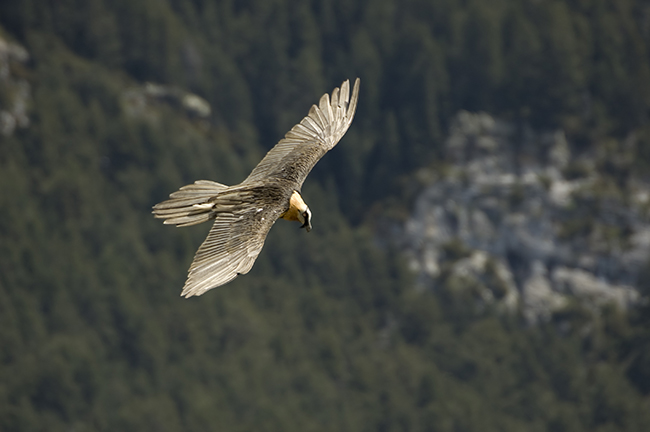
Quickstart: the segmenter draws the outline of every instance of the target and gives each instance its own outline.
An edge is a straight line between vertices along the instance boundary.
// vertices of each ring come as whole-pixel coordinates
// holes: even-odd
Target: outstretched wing
[[[335,88],[332,93],[331,100],[329,94],[324,94],[321,98],[318,106],[313,105],[308,114],[300,123],[294,126],[276,146],[272,148],[242,184],[254,182],[273,177],[286,179],[296,183],[296,190],[300,188],[306,177],[321,157],[338,143],[348,129],[353,119],[357,105],[360,81],[357,77],[355,82],[351,97],[349,80],[344,81],[340,88]]]
[[[251,269],[262,248],[269,231],[283,210],[276,206],[265,206],[266,208],[252,204],[239,207],[231,212],[223,212],[218,214],[208,236],[199,248],[190,267],[188,277],[181,295],[187,297],[200,295],[211,289],[228,283],[239,275],[248,273]]]

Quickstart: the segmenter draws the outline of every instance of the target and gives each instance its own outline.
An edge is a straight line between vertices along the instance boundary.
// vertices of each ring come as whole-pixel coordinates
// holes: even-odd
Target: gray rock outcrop
[[[28,106],[31,99],[31,87],[27,81],[16,74],[13,68],[16,65],[26,63],[30,57],[26,49],[19,44],[7,41],[0,36],[0,135],[9,136],[13,134],[17,128],[24,128],[29,125]]]
[[[640,181],[629,181],[623,189],[596,169],[608,155],[590,154],[574,157],[562,130],[540,133],[528,128],[518,128],[508,122],[497,120],[485,113],[460,112],[456,117],[446,143],[447,165],[422,177],[433,177],[434,181],[426,185],[416,201],[414,210],[404,226],[401,240],[410,265],[418,274],[420,287],[434,287],[442,283],[452,286],[471,286],[485,302],[496,303],[509,310],[520,308],[530,323],[547,319],[574,299],[595,311],[606,303],[614,303],[623,309],[640,298],[635,286],[650,257],[650,220],[646,212],[650,186]]]

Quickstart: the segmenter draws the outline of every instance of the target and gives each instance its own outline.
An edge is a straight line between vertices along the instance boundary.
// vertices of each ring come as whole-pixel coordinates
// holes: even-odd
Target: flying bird
[[[313,105],[306,117],[292,128],[266,155],[241,184],[230,186],[207,180],[199,180],[171,194],[169,199],[153,206],[153,213],[156,218],[165,219],[164,223],[180,227],[194,225],[214,219],[214,223],[207,237],[199,248],[188,271],[188,276],[181,295],[186,297],[199,296],[209,290],[230,282],[238,276],[249,272],[260,252],[269,231],[278,219],[297,221],[307,231],[311,231],[311,212],[301,195],[301,187],[305,179],[316,163],[339,142],[350,126],[356,111],[360,81],[357,77],[351,96],[349,79],[333,90],[331,96],[326,93],[321,97],[318,105]]]

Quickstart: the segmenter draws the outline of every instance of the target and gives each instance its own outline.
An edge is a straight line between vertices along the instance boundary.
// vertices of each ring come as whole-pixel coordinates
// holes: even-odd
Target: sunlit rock
[[[455,287],[470,286],[479,288],[477,294],[484,303],[505,304],[510,311],[519,307],[530,323],[547,320],[574,299],[595,311],[609,302],[623,309],[640,300],[636,288],[641,272],[650,260],[650,221],[644,208],[650,200],[650,185],[641,179],[631,179],[629,194],[624,197],[597,168],[608,157],[605,152],[573,155],[563,130],[537,132],[530,128],[495,119],[485,113],[471,113],[463,111],[458,114],[450,127],[450,134],[445,144],[448,165],[442,172],[420,173],[419,179],[429,181],[416,200],[410,219],[404,224],[401,241],[411,267],[420,275],[419,286],[435,289],[443,279]],[[502,280],[501,296],[491,295],[490,282]],[[630,159],[625,155],[617,155],[618,160]]]
[[[549,319],[554,311],[559,310],[568,304],[568,300],[567,296],[557,292],[549,279],[547,270],[541,261],[536,261],[532,263],[530,276],[526,279],[522,285],[522,303],[524,316],[528,322],[532,324]]]
[[[138,117],[144,117],[155,119],[156,115],[154,109],[157,104],[164,104],[180,111],[189,118],[195,118],[204,119],[209,118],[212,112],[210,104],[204,99],[197,95],[175,87],[162,85],[149,82],[143,86],[131,88],[124,92],[123,97],[126,112],[130,115]]]
[[[13,70],[12,65],[25,64],[30,58],[28,51],[23,47],[16,43],[10,42],[0,37],[0,135],[9,136],[13,134],[17,128],[25,128],[29,126],[30,122],[28,115],[28,108],[31,101],[31,87],[25,79],[17,75]]]

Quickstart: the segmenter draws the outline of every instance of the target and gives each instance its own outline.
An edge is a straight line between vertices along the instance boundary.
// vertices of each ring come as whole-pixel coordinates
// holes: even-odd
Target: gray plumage
[[[171,194],[170,199],[153,206],[154,217],[165,219],[164,223],[179,226],[189,226],[216,219],[206,239],[196,253],[181,295],[188,297],[202,294],[211,289],[229,282],[238,276],[249,272],[261,250],[267,235],[276,220],[281,217],[291,220],[299,220],[286,216],[296,208],[290,208],[294,192],[300,193],[302,184],[313,167],[324,154],[335,146],[349,128],[356,110],[360,81],[357,77],[351,96],[349,81],[334,89],[330,98],[328,94],[322,96],[318,105],[313,105],[305,118],[291,129],[266,155],[243,182],[232,187],[211,181],[199,180]],[[311,213],[300,197],[298,201],[307,209],[297,209],[310,219]],[[303,225],[309,230],[311,226],[308,219]]]

